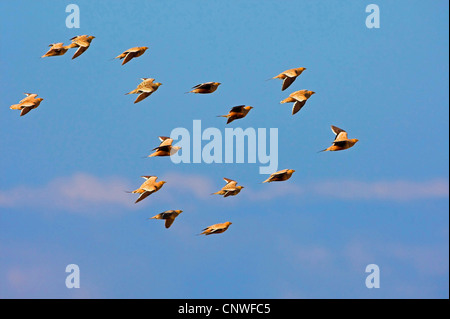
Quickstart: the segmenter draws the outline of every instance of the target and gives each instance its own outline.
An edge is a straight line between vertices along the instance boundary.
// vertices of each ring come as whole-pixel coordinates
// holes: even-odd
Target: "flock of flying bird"
[[[77,58],[87,50],[95,36],[81,35],[72,38],[70,45],[66,46],[62,43],[51,44],[49,50],[41,57],[63,56],[69,49],[78,48],[71,59]],[[331,129],[336,136],[331,146],[321,151],[338,151],[348,149],[355,145],[358,139],[349,139],[345,130],[332,125]],[[161,189],[166,182],[162,181],[157,182],[157,176],[141,176],[146,180],[140,187],[130,193],[140,194],[135,204]],[[125,94],[139,94],[134,103],[138,103],[148,97],[158,89],[161,84],[152,78],[143,78],[137,88]],[[300,111],[307,101],[316,92],[307,90],[300,90],[292,93],[279,103],[293,103],[292,116]],[[20,110],[21,117],[39,106],[43,99],[32,93],[25,93],[26,97],[17,104],[11,105],[9,109]],[[163,156],[170,156],[176,153],[181,147],[172,146],[173,139],[168,137],[160,136],[160,143],[148,157]],[[306,68],[300,67],[284,71],[271,79],[282,79],[282,91],[286,90]],[[235,120],[244,118],[253,107],[251,106],[240,105],[232,107],[228,114],[219,116],[227,118],[227,125]],[[239,185],[232,179],[224,178],[226,185],[220,190],[210,195],[220,195],[224,197],[237,195],[244,187]],[[133,47],[118,55],[115,59],[123,60],[122,65],[144,54],[148,47]],[[217,82],[206,82],[195,86],[187,93],[208,94],[215,92],[221,83]],[[165,227],[169,228],[183,210],[169,210],[156,215],[149,219],[160,219],[165,220]],[[295,170],[291,169],[284,169],[270,175],[263,183],[268,183],[278,181],[285,181],[290,179]],[[224,223],[215,224],[204,228],[199,235],[219,234],[227,230],[232,223],[228,221]]]

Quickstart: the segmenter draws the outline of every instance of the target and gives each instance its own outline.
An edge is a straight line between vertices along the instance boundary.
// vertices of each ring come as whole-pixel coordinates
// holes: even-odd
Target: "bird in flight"
[[[161,181],[157,182],[156,181],[158,177],[154,176],[140,176],[145,179],[145,182],[137,189],[131,192],[132,193],[136,193],[140,194],[139,198],[134,202],[137,203],[141,201],[153,193],[159,190],[166,183],[165,181]]]
[[[149,48],[147,47],[134,47],[125,51],[116,57],[115,59],[119,58],[120,59],[124,59],[122,63],[122,65],[126,64],[127,63],[132,59],[136,57],[138,57],[145,53],[145,51]]]
[[[69,46],[64,46],[63,43],[55,43],[49,45],[50,48],[41,58],[53,56],[61,56],[65,54],[68,50],[71,47]]]
[[[244,118],[253,107],[252,106],[238,105],[240,106],[235,106],[232,108],[231,109],[227,115],[221,115],[218,117],[225,117],[228,119],[226,124],[228,124],[237,119],[239,119]]]
[[[23,93],[27,96],[24,99],[20,100],[18,104],[11,105],[9,109],[17,110],[21,110],[20,116],[23,116],[29,112],[33,109],[37,108],[40,104],[42,102],[43,98],[36,98],[38,94],[28,93]]]
[[[237,186],[237,182],[231,179],[225,178],[223,178],[227,184],[219,191],[212,194],[210,195],[223,195],[223,197],[234,196],[238,194],[244,187],[242,186]]]
[[[79,56],[86,51],[89,47],[91,43],[91,41],[96,37],[92,36],[84,35],[79,35],[81,36],[76,36],[70,39],[73,42],[67,47],[70,48],[74,48],[78,47],[77,51],[75,53],[72,58],[73,59],[77,58]]]
[[[208,82],[200,84],[199,84],[191,88],[194,89],[190,91],[184,93],[195,93],[204,94],[213,93],[218,87],[221,83],[217,82]]]
[[[184,211],[181,210],[170,210],[163,212],[154,216],[148,219],[161,219],[165,220],[165,228],[169,228],[173,223],[176,217]]]
[[[206,235],[217,234],[225,232],[232,223],[227,221],[228,222],[216,224],[209,226],[202,230],[202,232],[198,235],[202,235],[202,234]]]
[[[330,151],[338,151],[347,149],[352,147],[360,140],[356,139],[348,139],[347,133],[346,131],[335,126],[331,125],[332,132],[336,135],[334,140],[331,146],[319,152]]]
[[[170,156],[176,153],[182,147],[176,146],[172,146],[173,139],[172,139],[168,137],[160,136],[159,138],[161,142],[159,146],[153,149],[152,148],[153,153],[149,155],[147,156],[149,157],[162,156]]]
[[[296,114],[305,104],[308,99],[315,93],[314,91],[304,90],[300,90],[294,92],[290,94],[288,98],[285,99],[280,102],[281,104],[286,103],[294,102],[293,108],[292,111],[292,115]]]
[[[141,78],[142,82],[137,86],[137,88],[125,94],[125,95],[132,94],[139,94],[134,103],[137,103],[141,101],[149,96],[157,90],[157,89],[163,84],[158,82],[154,82],[155,79],[151,78]]]
[[[282,88],[282,92],[283,91],[289,87],[296,79],[302,72],[306,70],[306,68],[302,67],[298,68],[295,68],[287,70],[283,72],[272,78],[273,79],[279,79],[283,80]]]
[[[289,179],[295,171],[296,170],[289,169],[285,169],[271,174],[268,179],[267,178],[263,183],[269,182],[280,181],[285,181]]]

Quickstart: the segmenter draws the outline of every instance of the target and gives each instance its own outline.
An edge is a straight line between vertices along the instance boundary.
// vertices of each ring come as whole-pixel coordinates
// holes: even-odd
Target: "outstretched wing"
[[[245,105],[238,105],[240,106],[235,106],[231,108],[230,112],[240,113],[243,112],[243,107],[244,109]]]
[[[305,104],[306,102],[306,100],[302,100],[304,101],[296,101],[293,106],[292,113],[292,115],[296,114],[299,110],[300,111]]]
[[[286,76],[284,80],[283,79],[282,91],[286,90],[291,84],[295,81],[296,77]]]
[[[335,126],[331,125],[331,128],[334,134],[336,134],[335,139],[334,141],[338,141],[347,140],[348,138],[347,133],[346,131]]]

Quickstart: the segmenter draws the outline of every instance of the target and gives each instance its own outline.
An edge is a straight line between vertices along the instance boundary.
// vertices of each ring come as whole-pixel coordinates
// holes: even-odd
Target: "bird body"
[[[53,56],[61,56],[65,54],[68,50],[71,47],[67,46],[64,46],[63,43],[55,43],[49,45],[50,48],[41,58]]]
[[[294,92],[290,94],[288,98],[285,99],[280,102],[281,104],[294,102],[293,108],[292,111],[292,115],[296,114],[305,104],[308,99],[315,93],[314,91],[304,90],[300,90]]]
[[[122,60],[123,59],[122,65],[126,64],[127,63],[132,59],[136,57],[138,57],[145,53],[145,51],[149,48],[147,47],[134,47],[125,51],[116,57],[114,58],[116,59],[118,58]]]
[[[176,217],[184,211],[181,210],[170,210],[163,212],[152,217],[149,219],[160,219],[165,220],[165,228],[169,228],[173,223]]]
[[[76,36],[70,39],[73,42],[68,46],[69,50],[71,48],[78,48],[74,55],[73,55],[72,59],[76,58],[86,51],[89,47],[91,43],[91,41],[96,37],[92,36],[84,35],[79,35],[81,36]]]
[[[296,68],[287,70],[283,72],[272,78],[273,79],[279,79],[283,80],[282,88],[282,92],[283,91],[289,87],[296,79],[306,68],[300,67],[301,68]]]
[[[138,198],[135,203],[137,203],[144,199],[153,193],[159,190],[166,182],[164,181],[156,182],[156,181],[158,177],[154,176],[142,176],[142,177],[147,180],[137,189],[131,192],[132,193],[137,193],[141,195]]]
[[[27,93],[23,93],[27,96],[18,103],[19,104],[14,104],[10,106],[10,109],[17,110],[21,110],[20,116],[23,116],[29,112],[33,109],[37,108],[40,104],[42,102],[43,98],[36,98],[38,94]]]
[[[142,82],[137,86],[137,88],[125,94],[125,95],[132,94],[139,94],[139,95],[133,103],[137,103],[143,100],[149,96],[157,90],[157,89],[163,84],[158,82],[154,82],[155,79],[151,78],[141,78]]]
[[[225,232],[232,223],[227,221],[228,222],[216,224],[209,226],[202,230],[202,232],[198,235],[202,235],[202,234],[206,235],[217,234]]]
[[[251,106],[239,105],[241,106],[236,106],[231,109],[227,115],[221,115],[218,117],[225,117],[229,120],[227,120],[227,124],[228,124],[237,119],[239,119],[244,118],[253,107]]]
[[[289,179],[295,171],[296,170],[289,169],[285,169],[271,174],[268,179],[267,178],[263,183],[269,182],[280,181],[285,181]]]
[[[217,82],[208,82],[200,84],[199,84],[191,88],[194,89],[188,92],[185,93],[188,93],[207,94],[212,93],[216,90],[221,83]]]
[[[238,194],[244,187],[242,186],[237,186],[237,182],[233,180],[226,178],[224,178],[225,182],[227,182],[227,184],[219,191],[212,194],[210,195],[223,195],[223,197],[234,196]]]
[[[172,139],[168,137],[160,136],[159,138],[161,142],[159,146],[153,149],[154,152],[147,157],[166,156],[170,156],[176,153],[182,147],[176,146],[172,146],[173,139]]]
[[[335,126],[331,125],[331,128],[334,134],[336,135],[332,145],[329,147],[319,152],[330,151],[338,151],[347,149],[352,147],[360,140],[356,139],[348,139],[348,136],[346,131]]]

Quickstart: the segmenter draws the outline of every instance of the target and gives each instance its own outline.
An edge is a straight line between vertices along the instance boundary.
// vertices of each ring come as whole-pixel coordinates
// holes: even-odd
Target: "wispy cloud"
[[[298,197],[321,198],[347,200],[377,200],[400,201],[427,199],[449,198],[449,182],[445,179],[435,179],[421,182],[401,180],[368,182],[355,180],[331,181],[322,181],[297,185],[288,182],[282,185],[277,185],[269,190],[271,191],[261,190],[256,191],[250,190],[246,192],[250,199],[255,200],[269,200],[273,198],[282,196],[300,198]]]
[[[371,200],[404,201],[427,199],[449,198],[449,184],[447,179],[435,179],[422,182],[401,180],[369,182],[352,180],[348,181],[322,181],[311,183],[295,183],[291,181],[284,183],[276,183],[260,186],[245,185],[245,189],[240,193],[238,200],[263,201],[269,201],[275,198],[286,198],[290,200],[297,200],[301,198],[351,200]],[[58,209],[67,209],[73,211],[81,211],[94,207],[113,205],[133,209],[135,196],[125,193],[125,191],[137,188],[142,181],[132,183],[124,178],[118,177],[99,178],[85,173],[78,173],[71,176],[57,178],[44,185],[31,186],[27,185],[18,186],[7,190],[0,191],[0,207],[40,207]],[[209,177],[193,174],[169,173],[161,176],[160,180],[166,180],[167,184],[156,195],[159,201],[165,201],[176,202],[187,197],[197,199],[201,201],[211,198],[210,194],[223,183],[215,182]],[[149,205],[148,201],[138,206]]]
[[[126,206],[130,205],[130,199],[126,195],[125,190],[129,189],[129,183],[124,179],[117,177],[110,177],[103,179],[82,173],[79,173],[68,177],[59,177],[51,181],[47,185],[29,186],[22,185],[5,191],[0,191],[0,206],[7,207],[38,207],[74,210],[78,211],[97,205],[106,205],[110,204],[117,205]]]

